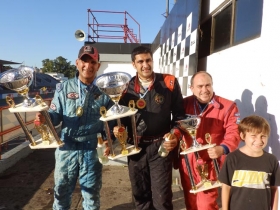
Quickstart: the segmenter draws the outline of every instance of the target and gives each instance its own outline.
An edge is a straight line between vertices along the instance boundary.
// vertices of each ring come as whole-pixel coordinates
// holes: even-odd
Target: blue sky
[[[42,67],[42,60],[47,59],[54,59],[59,56],[64,57],[74,65],[79,49],[84,43],[76,40],[74,34],[77,29],[84,30],[87,34],[88,28],[88,14],[87,10],[127,12],[140,24],[141,43],[151,43],[157,34],[165,20],[164,16],[166,11],[166,0],[78,0],[1,0],[0,5],[1,10],[0,15],[0,26],[1,30],[0,49],[0,59],[18,62],[23,62],[24,65]],[[116,15],[108,13],[93,13],[99,23],[114,24],[124,24],[124,15],[120,14]],[[138,27],[132,19],[128,16],[128,26],[138,33]],[[175,1],[169,0],[169,10],[171,11]],[[108,42],[111,40],[99,40],[99,42]],[[112,42],[124,42],[121,40],[115,40]],[[16,68],[17,64],[12,66]]]

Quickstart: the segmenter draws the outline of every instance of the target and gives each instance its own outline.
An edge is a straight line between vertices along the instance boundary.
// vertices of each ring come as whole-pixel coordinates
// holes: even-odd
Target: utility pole
[[[169,0],[166,0],[166,13],[165,17],[167,18],[169,14]]]

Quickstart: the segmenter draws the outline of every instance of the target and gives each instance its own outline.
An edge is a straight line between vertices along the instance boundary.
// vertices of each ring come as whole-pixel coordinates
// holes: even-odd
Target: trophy
[[[54,148],[61,146],[64,144],[57,135],[56,131],[51,122],[49,115],[47,111],[48,107],[41,97],[37,94],[35,98],[31,98],[28,96],[29,88],[33,81],[33,77],[34,69],[30,67],[23,66],[16,69],[11,69],[4,72],[0,74],[0,84],[5,87],[11,90],[15,91],[19,94],[23,96],[23,102],[19,104],[15,104],[13,98],[8,96],[6,97],[6,101],[9,106],[9,111],[14,114],[22,128],[26,136],[30,143],[29,145],[31,149],[35,149]],[[44,116],[46,121],[46,125],[40,124],[40,129],[38,123],[34,121],[35,127],[42,136],[42,138],[35,141],[33,137],[27,127],[20,114],[20,113],[24,112],[40,112]],[[44,140],[48,137],[48,145]],[[46,136],[46,132],[47,131],[48,135]]]
[[[192,188],[190,191],[191,193],[195,193],[207,190],[218,187],[221,185],[215,181],[209,180],[207,179],[209,173],[208,170],[208,166],[201,158],[198,153],[198,151],[204,150],[215,146],[217,144],[211,144],[211,141],[209,141],[209,136],[207,135],[208,140],[207,138],[208,144],[206,145],[200,145],[196,139],[196,133],[199,126],[201,122],[201,118],[199,116],[193,115],[186,115],[186,118],[182,120],[177,121],[178,127],[180,129],[185,132],[188,132],[192,138],[192,144],[188,149],[188,145],[182,140],[181,139],[180,146],[181,150],[180,154],[183,155],[186,163],[187,169],[189,175]],[[194,153],[196,160],[196,169],[201,177],[201,181],[199,183],[195,184],[194,178],[191,169],[187,154]],[[215,169],[216,171],[216,166]]]
[[[105,128],[106,133],[110,150],[109,159],[114,160],[119,158],[136,154],[142,150],[138,146],[136,129],[135,114],[139,111],[135,108],[135,104],[133,100],[129,101],[128,106],[119,105],[119,101],[121,97],[123,92],[127,87],[131,77],[129,74],[122,72],[112,72],[110,73],[106,73],[99,76],[95,79],[94,84],[104,93],[110,96],[110,98],[116,103],[108,110],[104,107],[100,107],[100,113],[101,115],[100,120],[104,122]],[[118,132],[116,135],[118,141],[121,146],[121,150],[115,153],[112,143],[109,126],[107,122],[112,120],[117,120],[118,128],[119,126]],[[130,117],[131,117],[132,128],[134,145],[127,145],[127,139],[128,135],[125,127],[122,126],[120,119],[124,117]]]

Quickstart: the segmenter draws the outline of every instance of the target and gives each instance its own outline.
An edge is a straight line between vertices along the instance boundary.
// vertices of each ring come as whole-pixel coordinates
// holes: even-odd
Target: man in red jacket
[[[192,173],[196,184],[201,181],[201,177],[196,168],[197,167],[198,159],[208,165],[208,180],[217,180],[217,177],[212,159],[216,159],[220,167],[224,161],[226,154],[234,150],[238,147],[240,140],[238,132],[238,126],[240,114],[236,105],[234,102],[221,97],[214,94],[212,76],[208,73],[204,71],[199,71],[192,76],[190,87],[194,95],[184,98],[184,106],[186,114],[200,116],[201,120],[200,124],[197,130],[196,137],[198,143],[202,145],[208,144],[205,139],[205,134],[210,133],[212,140],[212,144],[216,144],[216,146],[208,149],[203,150],[198,152],[198,157],[193,153],[187,155]],[[181,177],[181,180],[184,191],[186,208],[189,210],[193,210],[197,209],[202,210],[210,210],[219,209],[217,202],[218,194],[218,188],[204,191],[194,194],[189,192],[192,188],[189,176],[187,169],[185,157],[181,154],[179,164],[179,169]],[[184,133],[183,140],[189,148],[192,144],[192,138],[188,133]]]

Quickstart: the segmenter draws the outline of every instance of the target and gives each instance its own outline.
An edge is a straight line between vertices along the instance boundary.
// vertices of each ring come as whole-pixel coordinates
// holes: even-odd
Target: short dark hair
[[[190,82],[190,86],[194,85],[193,84],[194,79],[198,74],[202,74],[203,73],[207,75],[211,78],[212,84],[213,82],[212,76],[207,72],[205,71],[199,71],[195,73],[191,78]]]
[[[246,117],[239,123],[238,128],[239,132],[242,133],[245,137],[246,133],[246,132],[250,132],[263,133],[268,135],[269,137],[270,133],[270,126],[267,120],[264,118],[260,116],[256,115],[251,115]]]
[[[133,49],[132,53],[131,54],[131,58],[134,63],[135,59],[135,56],[139,54],[145,54],[149,53],[153,59],[153,57],[152,52],[150,48],[146,47],[141,45],[142,46],[139,46]]]

